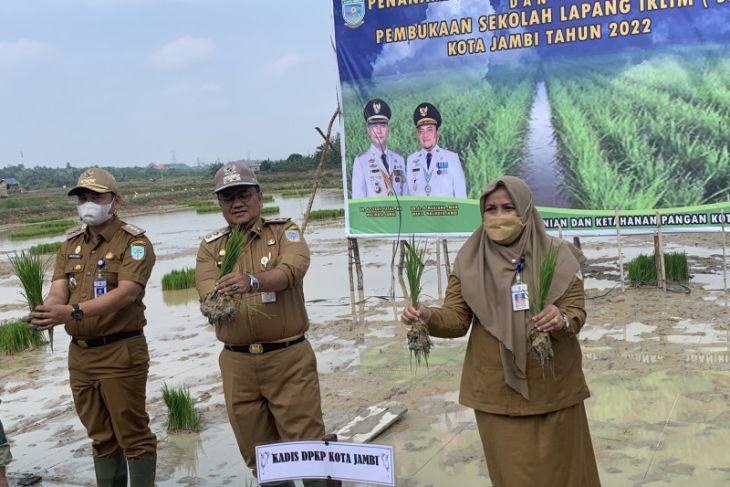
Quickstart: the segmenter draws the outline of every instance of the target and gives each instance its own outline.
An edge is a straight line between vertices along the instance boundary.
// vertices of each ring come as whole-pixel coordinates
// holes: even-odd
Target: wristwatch
[[[73,319],[78,321],[83,319],[84,317],[84,313],[82,309],[80,308],[79,304],[72,304],[72,310],[71,315]]]
[[[561,311],[560,313],[561,315],[564,327],[567,331],[572,332],[571,325],[570,327],[570,322],[566,314]]]
[[[260,285],[260,284],[257,278],[252,274],[248,274],[250,288],[250,292],[258,292]]]

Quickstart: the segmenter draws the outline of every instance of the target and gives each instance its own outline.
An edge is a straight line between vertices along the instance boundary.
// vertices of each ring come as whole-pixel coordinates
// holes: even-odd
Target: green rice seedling
[[[195,210],[197,214],[212,213],[217,213],[221,211],[220,207],[217,203],[211,202],[207,202],[207,204],[203,204],[195,206]]]
[[[54,221],[41,223],[30,228],[18,230],[9,234],[9,238],[12,240],[17,240],[28,239],[42,236],[60,234],[78,224],[71,220],[56,220]]]
[[[178,270],[174,270],[165,274],[162,279],[162,290],[173,290],[186,289],[195,287],[195,268],[185,268]]]
[[[5,322],[0,324],[0,355],[10,355],[45,345],[47,343],[44,338],[41,332],[35,330],[29,327],[26,321],[19,319]]]
[[[645,284],[654,283],[657,281],[655,258],[652,254],[651,256],[640,254],[629,262],[627,267],[629,284],[632,286],[637,287]]]
[[[22,289],[21,294],[25,299],[31,312],[39,305],[43,303],[43,281],[49,262],[39,256],[22,251],[19,255],[16,251],[9,259],[15,273],[18,277],[21,283]],[[51,351],[53,351],[53,328],[49,328],[48,332]]]
[[[425,266],[424,255],[425,257],[426,243],[421,244],[415,241],[415,237],[411,236],[409,244],[405,246],[405,266],[406,278],[411,301],[413,307],[418,309],[423,288],[422,285],[422,277]],[[428,368],[428,358],[432,344],[426,323],[419,319],[414,322],[407,331],[407,337],[409,349],[411,356],[415,358],[416,370],[423,360]]]
[[[232,296],[220,294],[215,291],[211,291],[201,298],[201,311],[203,315],[207,317],[210,324],[216,326],[220,325],[231,320],[237,314],[237,302]],[[237,225],[231,231],[229,238],[226,244],[221,262],[218,279],[232,272],[237,264],[240,255],[248,247],[248,242],[244,233]]]
[[[628,278],[630,285],[636,287],[647,284],[655,284],[657,281],[656,258],[654,254],[648,256],[641,254],[628,263]],[[683,252],[669,252],[664,254],[664,261],[666,278],[668,281],[683,282],[689,282],[689,270],[687,258],[687,254]]]
[[[30,247],[29,252],[32,255],[36,255],[53,254],[57,252],[63,242],[51,242],[49,243],[39,244]]]
[[[664,254],[665,271],[667,280],[679,282],[688,282],[690,277],[687,256],[686,252],[670,252]]]
[[[165,382],[162,389],[163,398],[168,410],[168,418],[166,426],[168,432],[177,431],[186,431],[197,432],[201,430],[201,415],[194,405],[188,387],[169,388]]]
[[[309,220],[322,220],[329,219],[344,218],[345,210],[341,208],[339,209],[331,209],[317,210],[310,212],[309,216]]]
[[[537,268],[537,276],[532,270],[530,290],[530,308],[533,316],[538,314],[545,308],[548,294],[554,277],[557,262],[558,248],[551,245]],[[528,332],[528,350],[543,368],[547,365],[552,369],[553,363],[553,351],[550,336],[548,332],[539,331],[535,328],[531,327]]]

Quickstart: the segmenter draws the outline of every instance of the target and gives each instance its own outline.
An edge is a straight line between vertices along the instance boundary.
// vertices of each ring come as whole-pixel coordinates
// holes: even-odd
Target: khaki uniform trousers
[[[233,352],[224,348],[219,357],[225,399],[229,419],[242,455],[249,468],[256,472],[255,445],[283,440],[321,440],[325,434],[321,408],[320,390],[316,366],[316,358],[309,342],[305,341],[290,347],[261,354]]]
[[[109,457],[123,454],[129,459],[139,459],[156,454],[156,437],[149,427],[149,417],[146,411],[146,387],[149,365],[149,357],[146,339],[141,336],[85,350],[71,343],[69,351],[69,362],[70,382],[76,411],[92,442],[93,456],[98,457]]]

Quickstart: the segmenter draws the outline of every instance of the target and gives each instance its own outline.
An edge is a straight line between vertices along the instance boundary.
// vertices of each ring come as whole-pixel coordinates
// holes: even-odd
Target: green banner
[[[415,234],[427,236],[468,236],[481,224],[478,201],[448,198],[429,198],[402,197],[398,198],[364,198],[349,201],[348,207],[351,237],[390,237],[406,234]],[[587,236],[614,235],[619,231],[625,234],[650,234],[656,232],[659,226],[663,232],[721,232],[724,224],[730,231],[730,202],[693,207],[671,208],[654,211],[639,210],[609,211],[538,207],[546,228],[550,233],[574,236]]]

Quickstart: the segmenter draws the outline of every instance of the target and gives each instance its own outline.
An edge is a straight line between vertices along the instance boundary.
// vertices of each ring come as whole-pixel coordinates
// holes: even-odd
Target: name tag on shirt
[[[526,284],[516,284],[511,287],[512,307],[514,311],[521,311],[529,309],[529,303],[528,288]]]

